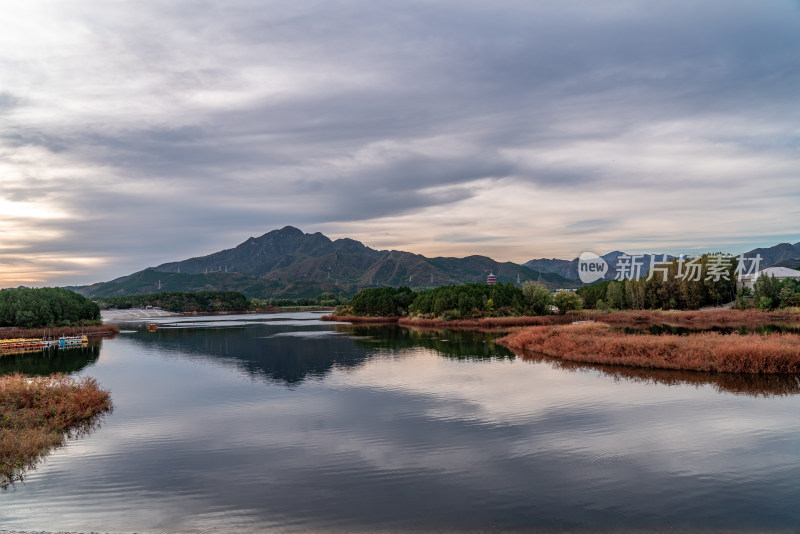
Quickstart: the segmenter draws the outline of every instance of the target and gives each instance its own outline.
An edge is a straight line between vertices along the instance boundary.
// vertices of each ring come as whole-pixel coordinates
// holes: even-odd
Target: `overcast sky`
[[[353,237],[376,249],[393,248],[435,256],[480,254],[520,262],[537,257],[575,257],[585,250],[641,252],[745,251],[758,246],[800,241],[800,3],[789,1],[400,1],[129,1],[29,0],[5,3],[0,21],[0,285],[52,285],[102,281],[165,262],[210,253],[289,224],[333,237]]]

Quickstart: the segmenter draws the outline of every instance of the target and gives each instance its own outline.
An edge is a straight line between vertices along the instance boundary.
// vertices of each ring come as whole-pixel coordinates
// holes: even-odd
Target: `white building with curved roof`
[[[787,279],[796,279],[800,280],[800,271],[784,267],[770,267],[753,274],[743,275],[736,285],[739,287],[744,287],[752,289],[756,280],[762,276],[773,276],[780,282]]]

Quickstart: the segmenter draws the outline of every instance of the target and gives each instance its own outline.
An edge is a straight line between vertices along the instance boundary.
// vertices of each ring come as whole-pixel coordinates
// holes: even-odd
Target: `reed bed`
[[[119,334],[120,330],[119,327],[113,324],[103,324],[105,325],[83,326],[73,326],[38,328],[24,328],[14,327],[0,328],[0,339],[21,338],[41,338],[45,337],[56,338],[62,336],[72,336],[85,334],[88,336],[111,336]]]
[[[597,321],[614,325],[643,325],[664,324],[702,328],[717,326],[748,326],[789,322],[800,322],[800,314],[784,311],[776,311],[770,312],[752,309],[743,310],[733,309],[714,309],[712,310],[649,310],[621,311],[590,314],[591,318]]]
[[[800,335],[787,333],[753,334],[723,334],[715,332],[706,332],[688,335],[678,335],[628,334],[604,324],[595,323],[557,326],[539,326],[529,327],[501,338],[497,342],[515,351],[532,351],[567,360],[586,363],[616,365],[661,369],[675,369],[699,371],[762,374],[800,374]]]
[[[322,320],[358,323],[396,323],[402,326],[425,328],[473,328],[480,329],[569,324],[576,320],[588,319],[611,325],[639,327],[662,324],[702,329],[714,327],[753,326],[791,322],[800,323],[800,314],[789,311],[768,312],[759,310],[714,309],[714,310],[669,311],[657,310],[638,310],[607,312],[584,311],[560,315],[525,316],[509,317],[493,317],[445,320],[437,318],[403,317],[375,317],[346,315],[338,316],[334,314],[323,316]]]
[[[59,374],[46,377],[30,378],[21,374],[0,376],[0,486],[5,487],[17,480],[21,480],[24,471],[32,466],[53,448],[63,444],[66,436],[74,436],[93,429],[99,414],[110,411],[112,407],[109,393],[99,387],[95,380],[87,377],[78,379]]]

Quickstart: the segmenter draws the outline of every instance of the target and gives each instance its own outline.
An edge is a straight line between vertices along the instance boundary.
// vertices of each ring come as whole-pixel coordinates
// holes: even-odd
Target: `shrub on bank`
[[[19,374],[0,377],[0,487],[21,479],[24,470],[32,466],[51,449],[62,444],[66,434],[70,435],[91,429],[98,415],[111,410],[110,394],[99,387],[95,380],[88,377],[77,379],[62,375],[31,378]]]

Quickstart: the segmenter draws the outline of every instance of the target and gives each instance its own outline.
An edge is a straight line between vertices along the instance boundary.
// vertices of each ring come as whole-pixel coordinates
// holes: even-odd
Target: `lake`
[[[715,529],[796,531],[800,523],[800,386],[796,377],[765,378],[580,366],[532,355],[523,359],[494,344],[491,333],[413,331],[396,327],[357,327],[321,322],[316,312],[263,315],[159,318],[160,329],[150,332],[143,323],[122,325],[121,335],[83,349],[0,358],[0,372],[46,373],[56,371],[95,377],[112,394],[115,410],[103,418],[99,428],[54,451],[20,483],[0,494],[0,529],[136,532],[189,531],[378,531]]]

